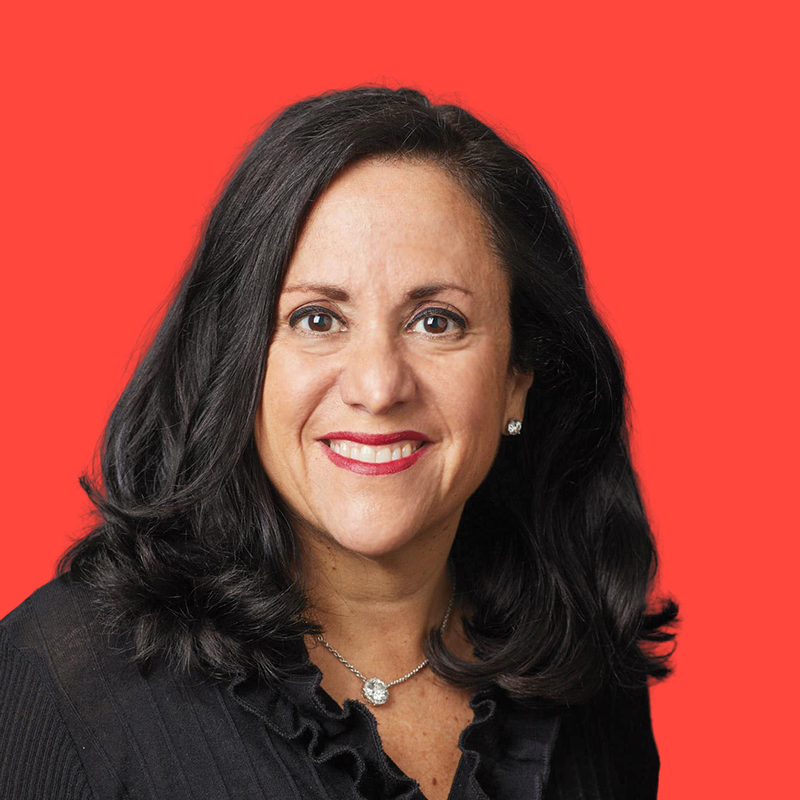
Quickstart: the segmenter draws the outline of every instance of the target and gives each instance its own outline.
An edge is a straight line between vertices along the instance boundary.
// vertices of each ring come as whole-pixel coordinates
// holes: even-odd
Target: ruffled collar
[[[380,744],[376,718],[364,703],[348,698],[342,707],[321,687],[322,671],[310,660],[304,643],[300,639],[296,652],[298,666],[291,677],[279,683],[265,681],[255,676],[237,678],[229,684],[228,691],[241,707],[260,718],[273,733],[302,747],[313,762],[349,773],[357,797],[363,800],[420,800],[423,796],[416,781],[405,774],[386,754]],[[462,732],[458,742],[462,755],[454,780],[449,800],[486,800],[490,797],[512,796],[513,787],[525,785],[527,798],[541,798],[548,778],[552,751],[559,731],[560,717],[555,711],[525,709],[495,685],[475,692],[470,700],[473,719]]]

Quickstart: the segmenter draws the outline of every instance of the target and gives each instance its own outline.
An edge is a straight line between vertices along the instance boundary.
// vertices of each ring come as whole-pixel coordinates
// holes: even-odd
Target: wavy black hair
[[[145,671],[161,657],[173,668],[220,680],[254,672],[271,681],[291,673],[300,636],[317,633],[296,568],[299,553],[288,510],[267,478],[256,449],[254,427],[281,284],[302,226],[315,200],[345,166],[363,158],[416,159],[440,166],[470,195],[482,210],[490,242],[509,276],[512,340],[509,368],[535,372],[535,381],[528,395],[521,436],[503,438],[491,471],[465,506],[450,558],[459,590],[475,613],[464,625],[480,661],[468,663],[450,654],[436,630],[424,644],[432,669],[450,683],[468,688],[495,683],[520,700],[571,703],[589,699],[608,684],[636,687],[670,674],[669,657],[658,644],[671,641],[678,608],[672,598],[651,605],[657,557],[629,452],[626,390],[620,354],[589,301],[581,256],[556,196],[531,160],[458,104],[434,104],[416,89],[367,85],[307,98],[284,108],[270,120],[231,174],[205,223],[191,263],[177,286],[163,320],[111,414],[99,450],[102,481],[86,472],[79,479],[94,507],[95,525],[60,558],[56,572],[92,587],[104,619],[113,631],[128,634],[134,660]]]

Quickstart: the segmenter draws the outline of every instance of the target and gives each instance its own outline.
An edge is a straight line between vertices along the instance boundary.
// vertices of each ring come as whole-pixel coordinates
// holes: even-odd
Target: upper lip
[[[349,431],[335,431],[324,434],[320,439],[335,440],[346,440],[374,446],[393,443],[406,440],[413,441],[429,441],[426,434],[411,430],[406,430],[387,434],[378,434],[360,433]]]

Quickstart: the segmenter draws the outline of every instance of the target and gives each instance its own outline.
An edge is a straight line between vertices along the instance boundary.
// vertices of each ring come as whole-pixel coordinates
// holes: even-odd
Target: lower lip
[[[319,441],[329,459],[337,466],[362,475],[380,475],[391,474],[405,470],[412,466],[428,452],[430,443],[426,442],[417,450],[409,456],[393,461],[378,463],[364,462],[342,456],[334,451],[323,442]]]

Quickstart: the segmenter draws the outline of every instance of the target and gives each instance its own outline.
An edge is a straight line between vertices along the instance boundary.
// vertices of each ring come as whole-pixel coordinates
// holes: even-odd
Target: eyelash
[[[432,316],[441,316],[450,320],[460,327],[462,332],[466,330],[466,321],[459,315],[449,309],[437,307],[429,307],[419,314],[409,323],[409,327],[413,325],[420,320]],[[344,324],[340,316],[322,306],[308,306],[293,312],[289,320],[289,326],[294,329],[297,323],[313,313],[328,315]],[[422,334],[431,339],[447,339],[460,338],[460,331],[458,335],[446,334]],[[321,333],[302,330],[300,334],[316,338],[332,335],[333,332]]]

